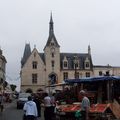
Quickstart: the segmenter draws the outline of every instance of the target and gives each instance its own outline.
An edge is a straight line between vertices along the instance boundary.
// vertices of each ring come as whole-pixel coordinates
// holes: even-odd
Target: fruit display
[[[75,112],[79,110],[81,110],[81,105],[79,104],[80,105],[76,104],[78,105],[74,104],[70,104],[72,105],[60,105],[57,109],[59,110],[57,111],[66,112]],[[110,104],[94,104],[92,105],[91,105],[90,109],[90,113],[101,113],[105,112],[106,109],[110,107]]]

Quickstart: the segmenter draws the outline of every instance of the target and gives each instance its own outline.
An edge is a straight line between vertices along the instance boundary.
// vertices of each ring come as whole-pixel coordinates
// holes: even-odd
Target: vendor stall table
[[[115,117],[112,111],[110,106],[112,105],[110,104],[95,104],[91,106],[89,116],[90,120],[111,120],[115,119]],[[80,117],[76,118],[75,115],[76,111],[80,110],[81,106],[80,108],[80,104],[78,105],[73,104],[71,105],[62,105],[58,106],[56,113],[56,119],[59,120],[80,120]]]

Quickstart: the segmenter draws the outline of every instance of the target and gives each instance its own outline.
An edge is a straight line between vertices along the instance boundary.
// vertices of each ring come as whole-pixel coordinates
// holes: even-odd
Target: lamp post
[[[77,76],[77,72],[78,62],[78,57],[76,56],[74,56],[74,64],[75,72],[75,76],[74,76],[76,80]]]
[[[77,79],[78,77],[77,73],[78,61],[78,56],[76,54],[74,57],[74,64],[75,74],[74,78]],[[75,93],[77,100],[78,98],[78,90],[79,92],[78,88],[78,84],[77,83],[73,84],[75,85]]]

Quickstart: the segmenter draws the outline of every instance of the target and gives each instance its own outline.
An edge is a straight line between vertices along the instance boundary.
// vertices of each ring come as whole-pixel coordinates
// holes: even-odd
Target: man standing
[[[44,105],[45,109],[44,112],[44,116],[45,120],[52,120],[52,109],[51,105],[52,107],[51,99],[48,95],[48,93],[45,93],[44,101]]]
[[[30,95],[28,98],[28,102],[25,103],[23,109],[25,111],[26,119],[29,120],[36,120],[34,119],[38,116],[37,113],[38,115],[36,104],[33,100],[32,102],[32,97]]]
[[[81,108],[82,120],[88,120],[89,119],[88,112],[89,114],[90,102],[89,100],[87,96],[86,98],[86,93],[83,89],[82,91],[81,89],[80,94],[82,98]]]

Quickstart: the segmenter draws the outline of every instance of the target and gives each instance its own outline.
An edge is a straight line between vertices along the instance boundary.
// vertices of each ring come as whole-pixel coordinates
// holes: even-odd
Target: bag
[[[81,117],[81,113],[79,109],[78,111],[75,112],[75,117],[77,118]]]

